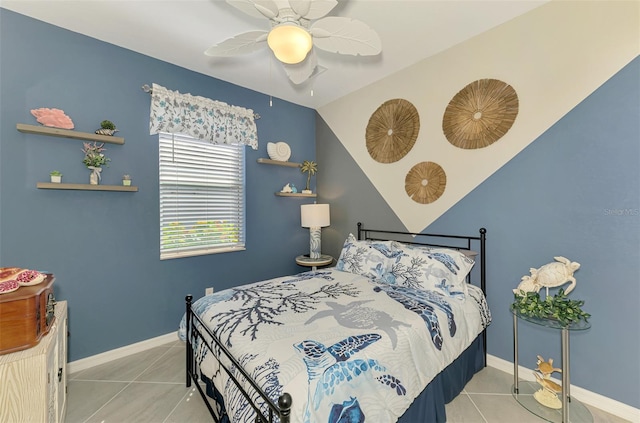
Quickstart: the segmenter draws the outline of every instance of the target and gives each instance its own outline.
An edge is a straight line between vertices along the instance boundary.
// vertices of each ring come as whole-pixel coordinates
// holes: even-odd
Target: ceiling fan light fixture
[[[306,57],[313,45],[311,34],[299,25],[292,23],[284,23],[274,27],[269,33],[267,39],[267,43],[277,59],[286,64],[296,64],[302,62]]]

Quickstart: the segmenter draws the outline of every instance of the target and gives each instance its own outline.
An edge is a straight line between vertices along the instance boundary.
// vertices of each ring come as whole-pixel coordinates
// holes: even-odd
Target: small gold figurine
[[[543,387],[534,393],[534,397],[538,402],[547,407],[555,409],[559,409],[562,408],[562,403],[558,397],[557,394],[562,392],[562,386],[550,380],[550,377],[553,372],[561,372],[561,369],[553,367],[553,359],[551,358],[546,362],[539,354],[537,357],[537,366],[536,371],[533,372],[537,382]]]

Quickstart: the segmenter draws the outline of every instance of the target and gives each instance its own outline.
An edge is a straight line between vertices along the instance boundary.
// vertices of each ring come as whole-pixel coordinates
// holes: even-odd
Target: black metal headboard
[[[479,236],[467,236],[421,233],[417,233],[398,231],[382,230],[363,227],[362,223],[358,221],[358,240],[374,240],[378,241],[389,240],[395,240],[407,244],[422,245],[441,248],[446,248],[458,250],[472,256],[480,256],[480,286],[486,297],[486,228],[479,228]],[[473,249],[478,247],[479,251]]]

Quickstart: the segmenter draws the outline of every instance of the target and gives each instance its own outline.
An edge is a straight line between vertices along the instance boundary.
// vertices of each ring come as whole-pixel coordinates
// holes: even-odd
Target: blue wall
[[[488,349],[490,354],[513,362],[512,317],[508,309],[513,300],[512,290],[531,267],[538,267],[552,261],[554,256],[564,256],[583,265],[576,273],[577,286],[569,298],[585,300],[584,310],[592,314],[590,330],[571,334],[571,383],[635,407],[640,407],[640,307],[640,123],[640,58],[636,58],[520,153],[424,231],[434,233],[477,234],[478,228],[487,227],[488,269],[488,301],[493,313],[493,322],[488,331]],[[339,254],[345,233],[355,230],[355,223],[360,220],[371,227],[404,230],[403,226],[323,121],[318,117],[317,128],[318,159],[327,169],[318,175],[319,191],[332,207],[332,226],[324,231],[323,249],[333,254]],[[560,364],[560,333],[523,322],[520,326],[520,365],[535,368],[536,354],[553,358]]]
[[[300,228],[299,205],[312,201],[274,196],[288,181],[302,187],[307,178],[294,168],[258,164],[255,159],[266,156],[267,141],[286,141],[292,147],[291,161],[315,160],[315,111],[275,99],[271,108],[267,96],[1,9],[0,11],[0,266],[16,266],[54,272],[56,298],[69,302],[69,357],[71,361],[175,331],[183,312],[185,294],[203,295],[205,287],[214,286],[217,290],[242,283],[304,270],[295,264],[294,256],[308,251],[308,229]],[[247,251],[159,261],[158,162],[157,136],[150,136],[148,128],[150,98],[140,87],[154,82],[176,91],[198,95],[253,109],[263,117],[258,122],[259,150],[247,149]],[[88,171],[82,163],[82,141],[19,133],[15,123],[37,124],[29,110],[42,107],[61,108],[72,118],[78,131],[93,132],[104,118],[114,121],[125,140],[125,145],[105,144],[111,165],[103,170],[103,184],[119,184],[123,173],[131,174],[138,193],[46,190],[36,190],[36,182],[47,181],[53,168],[64,172],[63,183],[88,183]]]

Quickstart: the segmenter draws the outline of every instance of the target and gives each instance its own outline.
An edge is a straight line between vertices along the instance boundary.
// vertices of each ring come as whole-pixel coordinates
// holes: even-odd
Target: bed
[[[186,343],[186,386],[196,386],[215,422],[345,423],[350,422],[446,422],[445,405],[458,395],[474,374],[486,365],[486,328],[492,320],[486,301],[486,230],[481,228],[477,236],[426,234],[370,229],[358,223],[357,237],[349,233],[335,266],[248,284],[217,292],[194,301],[192,296],[186,296],[186,312],[180,323],[179,335]]]

